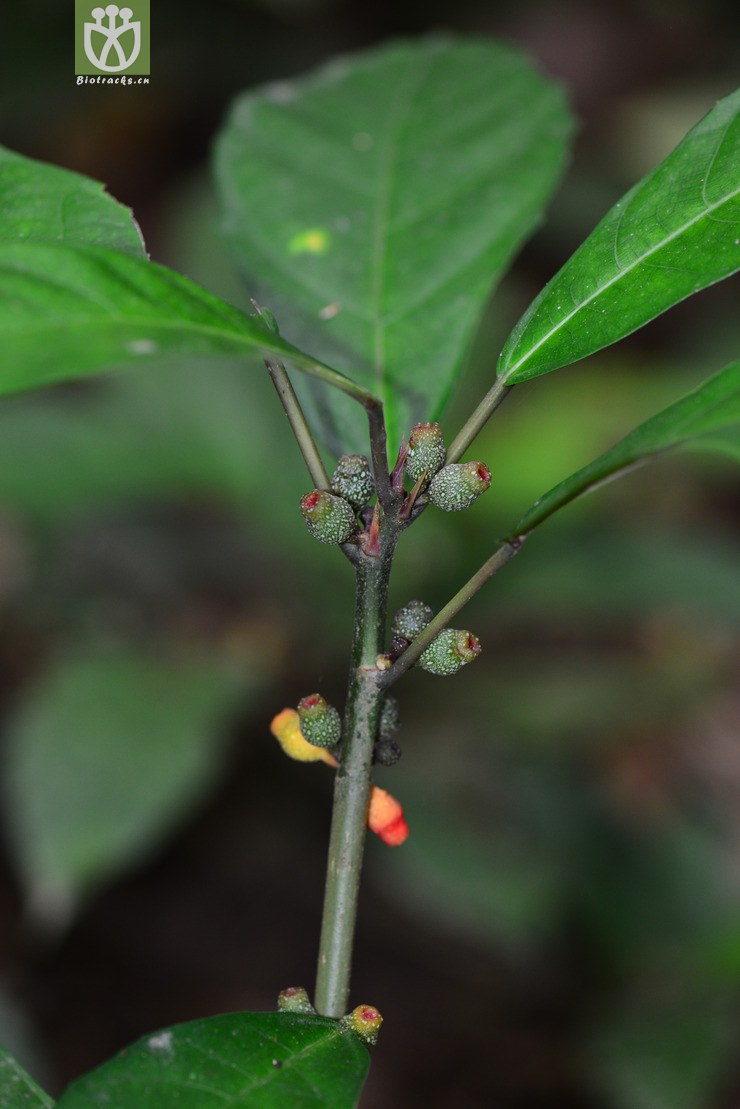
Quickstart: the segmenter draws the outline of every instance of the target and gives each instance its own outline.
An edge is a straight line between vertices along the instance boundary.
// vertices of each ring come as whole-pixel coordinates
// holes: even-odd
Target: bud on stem
[[[310,534],[320,542],[330,544],[340,544],[346,542],[355,532],[357,525],[353,509],[347,501],[324,490],[314,490],[301,498],[300,507]]]
[[[434,614],[432,609],[425,602],[418,600],[412,600],[405,605],[396,612],[393,620],[392,629],[393,634],[411,641],[416,638],[431,620]]]
[[[425,476],[427,481],[431,479],[444,464],[445,456],[445,448],[442,431],[438,423],[418,423],[413,428],[410,435],[406,463],[406,472],[415,483]]]
[[[491,486],[491,473],[484,462],[468,462],[460,464],[451,464],[442,468],[433,478],[428,490],[428,495],[431,502],[445,511],[461,511],[471,506],[480,495]]]
[[[332,491],[350,503],[355,509],[359,510],[367,504],[374,492],[374,482],[367,457],[360,455],[344,455],[339,458],[338,463],[331,482]]]
[[[477,657],[481,651],[481,645],[476,636],[466,630],[446,628],[437,636],[421,655],[418,661],[420,667],[428,672],[441,676],[450,676]]]
[[[333,748],[339,743],[341,736],[341,721],[338,711],[325,700],[320,694],[316,693],[303,698],[299,703],[297,707],[301,731],[304,737],[311,745],[322,748]]]

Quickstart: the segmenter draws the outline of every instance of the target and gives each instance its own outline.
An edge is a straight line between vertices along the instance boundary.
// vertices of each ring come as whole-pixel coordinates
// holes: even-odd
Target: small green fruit
[[[434,614],[430,606],[419,600],[412,600],[396,612],[393,620],[392,631],[394,635],[411,641],[418,636],[431,620]]]
[[[432,478],[443,465],[445,460],[445,447],[441,427],[436,423],[418,423],[411,430],[405,465],[407,474],[415,482],[422,478],[426,471],[427,480]]]
[[[353,509],[347,501],[324,490],[314,490],[301,498],[300,507],[310,534],[320,542],[328,544],[340,544],[346,542],[356,531],[357,525]]]
[[[433,674],[441,676],[450,676],[477,657],[481,651],[481,645],[476,636],[466,630],[446,628],[438,635],[421,655],[418,661],[420,667]]]
[[[278,996],[278,1010],[293,1013],[311,1014],[315,1013],[315,1008],[311,1003],[306,989],[302,987],[290,987],[281,991]]]
[[[319,694],[312,694],[302,699],[297,707],[301,732],[306,740],[314,746],[325,748],[333,748],[338,744],[341,737],[341,719],[336,709],[332,706]]]
[[[364,455],[343,455],[338,459],[338,463],[331,482],[333,492],[347,501],[356,509],[360,509],[367,504],[374,492],[375,486],[368,460]]]
[[[485,463],[477,462],[469,462],[460,464],[451,464],[442,468],[435,476],[429,486],[428,493],[430,501],[438,507],[446,511],[461,511],[473,504],[480,494],[489,488],[491,483],[491,474]]]

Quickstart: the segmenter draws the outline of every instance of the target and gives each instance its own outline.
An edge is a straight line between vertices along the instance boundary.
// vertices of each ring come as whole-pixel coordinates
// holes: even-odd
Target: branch
[[[288,375],[282,362],[265,361],[266,365],[271,377],[310,475],[317,489],[330,489],[330,481],[297,396],[294,391]]]
[[[512,386],[508,386],[498,377],[491,388],[455,438],[447,451],[446,460],[448,464],[456,462],[464,453],[485,425],[493,413],[508,394]]]
[[[382,689],[386,689],[397,680],[415,663],[424,651],[449,622],[480,589],[493,576],[518,552],[525,538],[521,536],[504,543],[481,567],[411,643],[388,670],[378,675],[377,683]]]

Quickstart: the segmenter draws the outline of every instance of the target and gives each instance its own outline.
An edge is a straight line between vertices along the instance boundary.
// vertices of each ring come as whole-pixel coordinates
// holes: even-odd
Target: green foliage
[[[33,241],[59,242],[109,247],[137,256],[145,256],[143,240],[130,210],[105,193],[102,185],[90,179],[63,169],[28,159],[0,146],[0,242]]]
[[[393,450],[415,421],[437,417],[460,371],[486,299],[519,245],[533,229],[562,169],[571,124],[560,91],[535,72],[519,54],[494,42],[436,38],[420,42],[401,42],[335,62],[305,80],[271,85],[241,97],[219,141],[215,159],[226,233],[242,268],[289,333],[382,398]],[[338,452],[365,450],[364,426],[342,397],[307,395],[324,440]]]
[[[167,658],[121,650],[97,655],[64,656],[47,674],[11,720],[7,736],[5,793],[11,841],[33,910],[54,924],[66,919],[78,900],[103,878],[133,862],[180,819],[207,790],[218,767],[216,740],[225,715],[234,710],[243,686],[222,664],[183,656]]]
[[[181,1109],[221,1109],[225,1104],[235,1109],[328,1109],[354,1109],[368,1069],[369,1053],[357,1037],[334,1021],[323,1017],[284,1013],[245,1013],[220,1016],[175,1026],[142,1038],[119,1055],[72,1084],[57,1102],[59,1109],[85,1109],[103,1103],[111,1109],[153,1109],[166,1106]]]
[[[111,367],[136,364],[165,355],[244,355],[255,357],[272,352],[312,371],[318,364],[266,329],[257,319],[247,316],[173,271],[122,252],[96,246],[22,242],[0,244],[0,331],[5,357],[0,376],[0,393],[10,393],[75,378]]]
[[[734,362],[691,393],[638,427],[610,450],[560,483],[538,500],[519,522],[511,535],[523,535],[536,527],[560,508],[614,476],[618,476],[653,455],[679,447],[699,445],[730,454],[740,455],[740,362]]]
[[[46,1094],[40,1088],[9,1053],[0,1044],[0,1106],[4,1109],[50,1109],[53,1105],[52,1099]]]
[[[656,169],[640,182],[621,199],[531,305],[510,336],[500,357],[498,376],[511,385],[572,363],[622,338],[689,295],[733,273],[739,267],[737,241],[740,236],[740,186],[738,179],[740,144],[740,90],[720,101]]]

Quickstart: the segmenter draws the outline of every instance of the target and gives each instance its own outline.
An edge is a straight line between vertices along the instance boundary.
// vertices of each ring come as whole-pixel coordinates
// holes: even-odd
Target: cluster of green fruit
[[[412,430],[405,456],[405,471],[415,485],[410,497],[416,500],[422,492],[431,503],[446,511],[460,511],[470,506],[491,485],[491,474],[484,462],[472,462],[445,465],[445,448],[441,427],[436,423],[418,423]],[[351,539],[358,529],[357,513],[368,526],[367,512],[375,487],[368,459],[361,455],[342,455],[339,460],[331,482],[331,491],[316,488],[302,498],[300,506],[310,534],[318,541],[329,544],[342,544]]]

